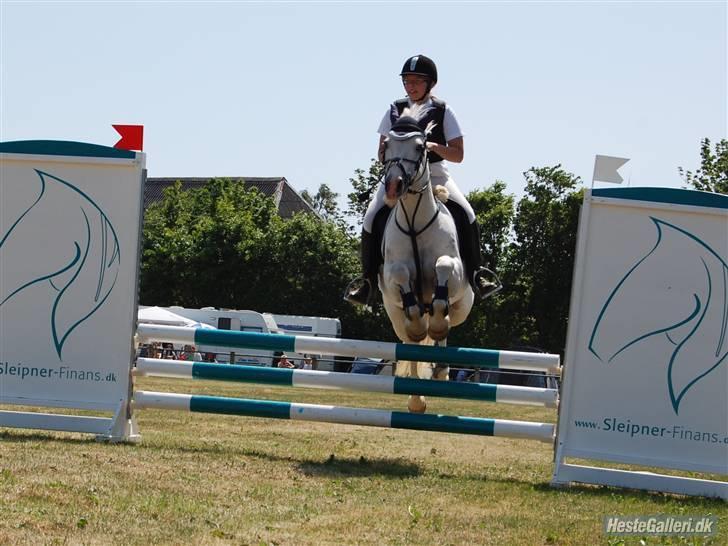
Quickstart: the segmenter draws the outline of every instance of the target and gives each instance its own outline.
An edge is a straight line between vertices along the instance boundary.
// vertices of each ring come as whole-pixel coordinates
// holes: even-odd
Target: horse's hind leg
[[[455,260],[449,256],[441,256],[437,261],[435,266],[436,278],[436,285],[435,292],[432,302],[432,315],[429,320],[428,335],[434,340],[442,340],[446,339],[449,333],[450,326],[448,285],[455,267]]]
[[[402,377],[421,378],[421,367],[423,363],[411,361],[398,361],[395,370],[395,376]],[[426,402],[424,396],[416,395],[410,395],[408,398],[408,410],[413,413],[424,413],[426,409]]]
[[[434,380],[445,381],[449,380],[449,365],[445,363],[438,363],[434,365],[432,372],[432,377]],[[446,346],[448,340],[444,339],[439,341],[435,344],[438,346]]]

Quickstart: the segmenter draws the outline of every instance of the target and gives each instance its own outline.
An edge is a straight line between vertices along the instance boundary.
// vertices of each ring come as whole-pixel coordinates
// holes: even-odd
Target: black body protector
[[[444,132],[444,118],[446,107],[446,103],[437,98],[431,97],[432,107],[428,109],[424,116],[417,120],[421,131],[424,132],[430,122],[433,121],[435,125],[431,133],[427,135],[427,141],[434,142],[446,146],[447,144]],[[393,128],[405,109],[409,106],[409,100],[406,98],[395,101],[390,108],[390,121]],[[430,163],[436,163],[444,160],[441,156],[429,150],[428,155],[428,159]]]

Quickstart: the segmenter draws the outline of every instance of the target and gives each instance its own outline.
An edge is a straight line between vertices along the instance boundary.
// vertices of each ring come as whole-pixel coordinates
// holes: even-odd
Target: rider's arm
[[[445,160],[455,163],[459,163],[463,161],[464,153],[464,144],[463,137],[458,137],[448,141],[446,146],[433,142],[427,142],[426,144],[428,151],[432,151],[436,153]]]
[[[379,161],[382,162],[384,161],[384,142],[386,137],[385,136],[380,134],[379,137],[379,142],[377,156]]]

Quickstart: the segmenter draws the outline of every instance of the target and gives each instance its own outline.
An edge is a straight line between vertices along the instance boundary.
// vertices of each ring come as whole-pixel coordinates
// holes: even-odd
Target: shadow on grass
[[[382,459],[370,460],[363,457],[355,458],[338,458],[331,454],[327,460],[322,462],[312,461],[303,462],[298,465],[299,470],[307,476],[332,477],[354,477],[377,476],[403,478],[419,476],[422,472],[417,464],[399,459]]]
[[[372,476],[395,477],[414,477],[422,474],[421,468],[415,463],[399,459],[381,459],[371,460],[364,457],[352,458],[340,458],[332,454],[325,461],[313,460],[307,460],[289,455],[285,456],[277,455],[269,451],[259,450],[248,448],[234,448],[227,446],[221,449],[221,446],[212,445],[208,446],[177,446],[176,449],[182,452],[195,453],[201,452],[214,453],[223,452],[228,455],[255,458],[267,461],[293,463],[298,470],[306,476],[331,477],[359,477]],[[144,446],[144,449],[156,449],[156,446]]]
[[[376,476],[393,477],[414,477],[422,474],[421,468],[415,463],[400,459],[378,459],[372,460],[364,457],[352,458],[340,458],[333,454],[323,461],[315,460],[306,460],[301,457],[277,455],[269,451],[215,444],[191,446],[178,445],[173,448],[182,453],[200,453],[221,454],[261,459],[267,461],[292,463],[302,473],[307,476],[354,477]],[[169,446],[160,446],[148,444],[132,447],[147,450],[169,451]]]
[[[64,435],[66,434],[77,434],[70,432],[66,433],[57,431],[48,431],[44,433],[33,433],[19,432],[15,430],[8,430],[0,432],[0,441],[7,442],[23,443],[32,442],[55,442],[78,445],[94,445],[99,444],[92,435],[86,435],[83,437],[74,437]],[[63,437],[58,435],[63,433]]]
[[[57,443],[81,446],[85,445],[90,446],[111,445],[115,449],[127,449],[149,451],[167,451],[173,449],[183,453],[202,453],[255,458],[263,460],[292,463],[304,474],[310,476],[370,476],[413,477],[422,474],[421,469],[417,464],[399,459],[381,459],[371,460],[364,457],[354,458],[338,458],[332,454],[325,461],[307,460],[290,456],[281,456],[268,451],[217,444],[197,445],[193,446],[185,445],[168,446],[149,443],[141,444],[97,442],[92,436],[78,437],[67,436],[63,433],[52,432],[48,433],[31,433],[12,431],[1,431],[0,440],[4,442],[22,443],[40,442]]]
[[[186,453],[204,453],[234,455],[270,461],[293,463],[300,472],[307,476],[332,477],[332,478],[378,476],[397,478],[407,478],[419,476],[425,473],[418,464],[401,459],[395,459],[339,458],[332,454],[325,461],[305,460],[297,457],[276,455],[268,451],[232,447],[228,445],[211,444],[192,446],[177,445],[171,448]],[[538,493],[576,495],[597,498],[614,498],[648,501],[667,505],[675,502],[704,510],[725,507],[725,502],[720,499],[694,497],[658,492],[651,492],[585,484],[575,484],[568,488],[552,488],[548,482],[535,483],[526,479],[496,476],[485,470],[479,474],[438,473],[438,479],[499,483],[529,488]],[[110,445],[115,449],[124,448],[152,451],[168,451],[171,447],[151,444],[111,444],[107,442],[97,442],[92,436],[74,437],[67,433],[53,431],[28,433],[15,430],[0,431],[0,442],[21,444],[39,441],[79,446]]]
[[[535,491],[551,493],[556,492],[597,498],[604,497],[648,501],[660,504],[668,504],[679,502],[681,506],[689,505],[694,507],[707,508],[725,507],[725,501],[717,498],[707,498],[673,494],[669,493],[645,491],[598,485],[574,484],[567,488],[555,488],[546,483],[540,483],[532,486]]]

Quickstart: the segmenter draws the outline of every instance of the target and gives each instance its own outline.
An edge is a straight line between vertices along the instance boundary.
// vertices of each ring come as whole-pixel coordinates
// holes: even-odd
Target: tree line
[[[140,301],[146,305],[231,308],[283,314],[335,317],[341,319],[344,338],[396,341],[379,298],[370,311],[343,302],[342,295],[348,281],[359,274],[358,231],[367,203],[367,190],[379,181],[382,165],[373,160],[368,169],[355,169],[347,210],[339,210],[336,195],[323,183],[315,194],[302,193],[319,215],[299,213],[288,219],[281,218],[272,199],[236,180],[212,179],[202,188],[182,191],[180,182],[166,189],[162,201],[150,205],[145,212],[141,266]],[[506,193],[506,185],[502,180],[467,194],[480,224],[485,263],[499,274],[505,287],[499,294],[475,306],[467,322],[453,330],[447,342],[452,345],[506,348],[531,347],[564,354],[579,211],[584,192],[580,178],[558,165],[531,169],[523,173],[525,190],[520,200]],[[701,164],[697,171],[678,169],[688,188],[728,194],[728,140],[720,140],[713,149],[708,138],[700,146]]]

